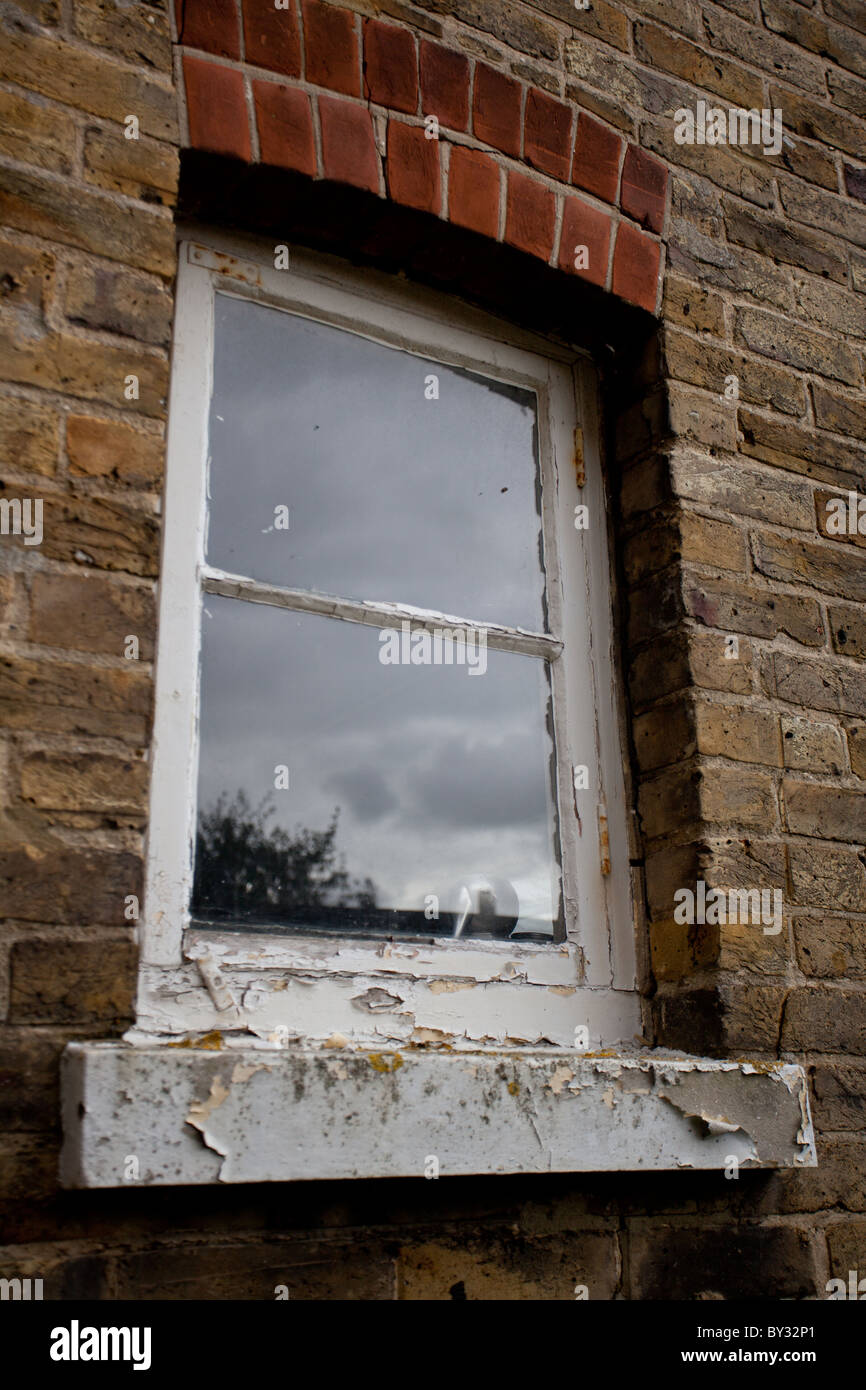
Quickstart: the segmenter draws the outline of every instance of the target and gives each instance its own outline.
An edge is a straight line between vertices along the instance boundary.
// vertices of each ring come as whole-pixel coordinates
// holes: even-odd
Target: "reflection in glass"
[[[381,629],[205,594],[202,627],[200,752],[194,920],[253,927],[429,936],[552,936],[559,917],[559,878],[551,781],[553,761],[548,665],[541,659],[487,649],[484,674],[464,664],[383,664]]]
[[[399,602],[482,621],[546,631],[537,453],[535,394],[409,354],[315,321],[223,294],[216,295],[214,382],[209,432],[210,471],[207,558],[212,566],[287,588],[317,591],[353,599]]]

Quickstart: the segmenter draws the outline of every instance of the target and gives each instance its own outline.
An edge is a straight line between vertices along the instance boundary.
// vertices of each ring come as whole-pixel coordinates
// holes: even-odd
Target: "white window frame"
[[[136,1026],[126,1038],[138,1043],[218,1031],[227,1046],[278,1046],[287,1042],[373,1045],[444,1042],[465,1049],[524,1044],[594,1050],[633,1040],[640,1031],[634,904],[620,708],[615,675],[608,526],[600,456],[596,377],[590,358],[440,296],[381,274],[292,249],[290,270],[275,270],[273,246],[211,233],[181,242],[169,415],[151,787]],[[550,944],[440,938],[426,942],[203,931],[189,926],[196,811],[200,591],[244,594],[259,601],[280,602],[272,585],[242,583],[204,564],[208,426],[213,372],[214,297],[217,290],[344,328],[381,343],[532,390],[537,394],[545,560],[550,636],[487,627],[487,645],[558,653],[550,663],[556,744],[556,796],[567,939]],[[310,597],[303,606],[386,627],[418,615],[397,605],[330,603]],[[400,1001],[380,1011],[357,1004],[374,988]],[[575,790],[574,767],[587,766],[589,789]],[[589,528],[575,529],[575,507],[589,507]]]

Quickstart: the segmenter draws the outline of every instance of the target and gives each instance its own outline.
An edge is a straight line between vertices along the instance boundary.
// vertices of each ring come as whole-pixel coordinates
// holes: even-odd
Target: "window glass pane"
[[[443,640],[430,665],[402,664],[398,657],[423,650],[413,637],[372,627],[205,594],[202,623],[201,728],[194,918],[223,925],[424,936],[540,936],[549,940],[559,916],[559,874],[551,784],[553,761],[548,667],[544,660]]]
[[[538,630],[545,628],[535,394],[374,343],[355,334],[220,293],[216,297],[214,385],[210,421],[210,495],[207,558],[216,567],[278,585],[365,600],[396,601],[469,618]]]

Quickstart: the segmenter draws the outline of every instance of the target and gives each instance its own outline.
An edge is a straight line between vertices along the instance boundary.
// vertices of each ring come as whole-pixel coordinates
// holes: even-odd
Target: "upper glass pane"
[[[544,659],[452,643],[446,638],[416,665],[422,638],[335,619],[204,594],[203,598],[197,846],[192,916],[201,923],[307,932],[325,929],[367,935],[552,938],[559,918],[560,880],[554,802],[549,669]]]
[[[355,599],[397,602],[487,622],[546,631],[535,394],[394,349],[342,330],[224,294],[216,294],[214,390],[210,418],[208,562],[215,567],[277,585]]]

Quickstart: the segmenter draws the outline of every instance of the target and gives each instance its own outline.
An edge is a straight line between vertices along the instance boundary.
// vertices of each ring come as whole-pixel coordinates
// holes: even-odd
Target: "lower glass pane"
[[[554,758],[548,667],[542,659],[487,649],[483,642],[378,628],[205,594],[202,633],[198,815],[192,916],[198,926],[381,936],[552,939],[560,935],[560,877],[552,785]]]

